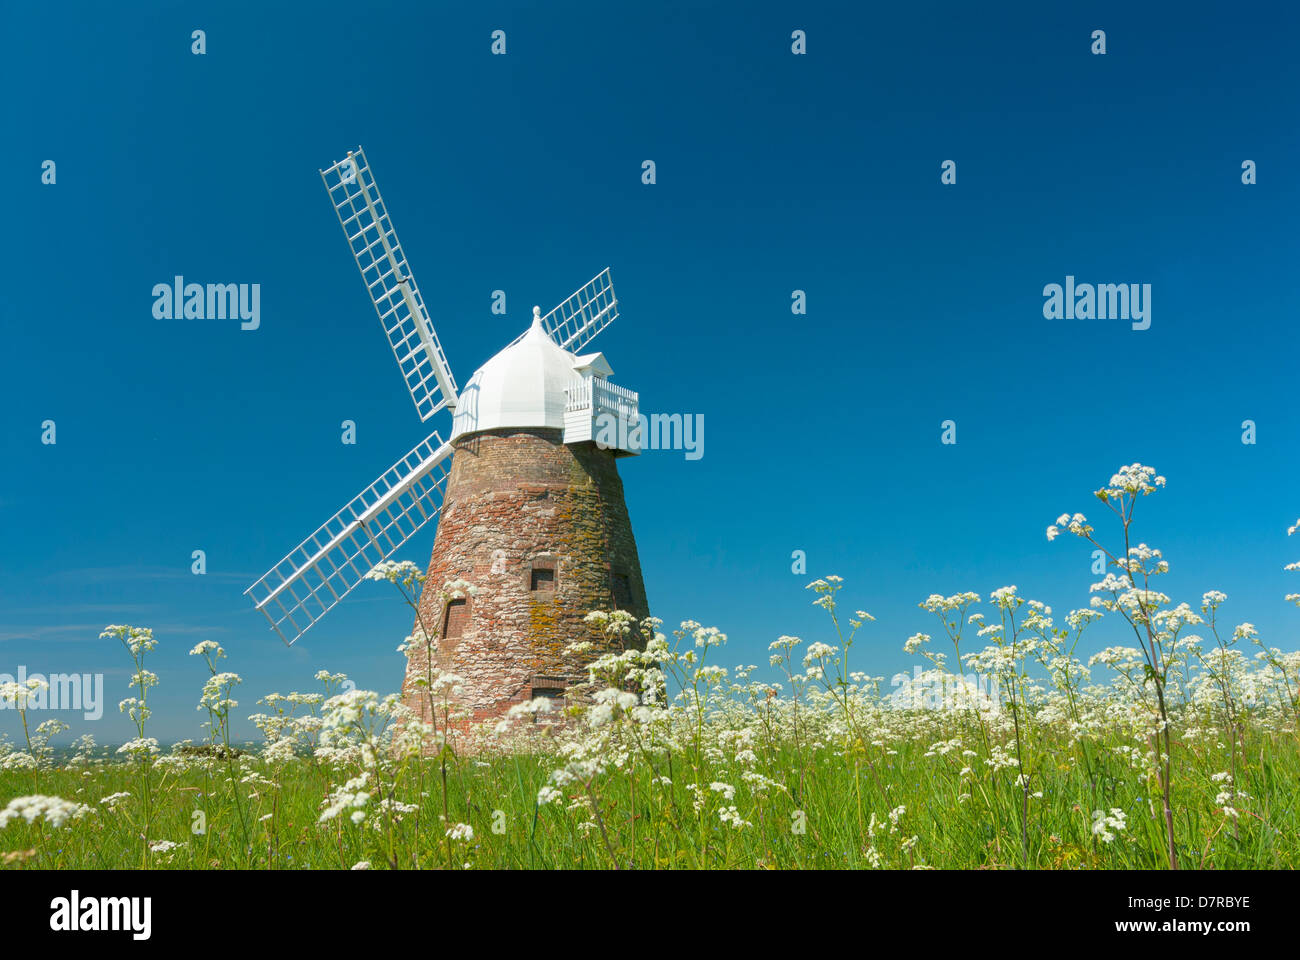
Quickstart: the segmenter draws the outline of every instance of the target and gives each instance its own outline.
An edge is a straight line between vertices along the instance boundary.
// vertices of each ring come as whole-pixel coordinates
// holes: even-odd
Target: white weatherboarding
[[[607,268],[543,317],[536,306],[531,327],[477,371],[460,393],[361,147],[320,174],[422,423],[446,407],[453,415],[450,440],[444,442],[435,430],[245,591],[286,644],[292,644],[354,588],[376,564],[388,558],[439,513],[453,453],[452,439],[494,428],[545,427],[564,429],[564,443],[591,440],[598,415],[612,416],[617,424],[616,453],[637,454],[638,434],[626,428],[637,421],[637,393],[607,382],[612,371],[601,353],[578,355],[579,351],[617,317],[617,302]]]

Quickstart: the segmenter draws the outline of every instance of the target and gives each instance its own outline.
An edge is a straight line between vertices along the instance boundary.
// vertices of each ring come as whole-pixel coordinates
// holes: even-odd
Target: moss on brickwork
[[[613,573],[626,575],[632,599],[630,612],[640,618],[649,615],[639,561],[613,454],[588,443],[564,446],[558,430],[497,430],[458,441],[420,610],[422,618],[437,632],[442,627],[439,590],[448,580],[463,579],[476,586],[463,636],[439,642],[436,664],[463,677],[462,700],[480,718],[497,715],[529,696],[535,676],[583,678],[590,658],[564,654],[565,647],[574,640],[592,640],[603,650],[602,636],[583,619],[590,610],[613,608]],[[555,592],[539,596],[530,589],[530,564],[542,556],[555,564]],[[423,690],[414,682],[426,669],[418,654],[410,661],[404,693],[411,706],[423,708]]]

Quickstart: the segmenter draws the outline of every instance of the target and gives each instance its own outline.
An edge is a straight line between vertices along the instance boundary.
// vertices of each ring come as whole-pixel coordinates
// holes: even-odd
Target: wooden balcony
[[[588,375],[576,379],[566,390],[564,443],[595,441],[608,448],[614,449],[617,455],[637,455],[641,452],[642,432],[639,428],[638,394],[599,377]]]

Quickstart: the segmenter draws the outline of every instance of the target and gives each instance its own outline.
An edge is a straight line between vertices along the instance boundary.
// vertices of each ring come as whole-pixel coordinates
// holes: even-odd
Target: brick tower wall
[[[585,679],[585,665],[605,648],[600,633],[582,620],[591,610],[625,609],[640,619],[649,613],[637,550],[613,453],[590,442],[563,445],[560,430],[533,428],[488,431],[457,442],[418,619],[437,640],[434,664],[463,678],[458,704],[473,711],[475,721],[498,717],[514,704]],[[413,682],[427,673],[422,646],[409,660],[403,694],[407,704],[428,717],[425,689]],[[460,609],[445,609],[441,595],[444,584],[460,579],[477,588]],[[594,641],[597,651],[581,656],[563,653],[566,645],[577,640]]]

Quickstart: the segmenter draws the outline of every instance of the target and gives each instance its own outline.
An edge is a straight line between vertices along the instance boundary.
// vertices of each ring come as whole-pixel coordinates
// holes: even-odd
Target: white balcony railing
[[[566,390],[566,412],[586,410],[592,406],[592,381],[589,377],[574,381]]]
[[[636,392],[597,377],[585,376],[574,380],[566,390],[565,425],[565,442],[575,442],[595,439],[602,429],[597,422],[601,418],[613,417],[618,427],[619,448],[635,454],[641,452],[630,444],[623,445],[623,437],[634,441],[638,434],[634,430],[639,416],[639,398]]]

